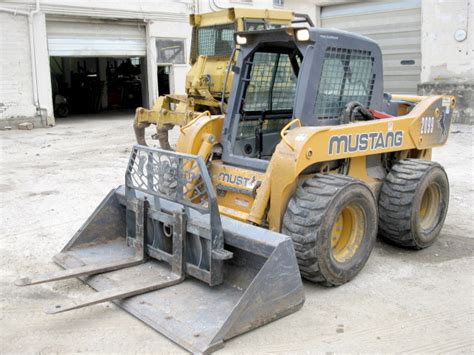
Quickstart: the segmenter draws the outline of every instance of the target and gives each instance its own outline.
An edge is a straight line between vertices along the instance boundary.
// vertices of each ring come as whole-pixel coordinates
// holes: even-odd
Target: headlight
[[[299,29],[301,30],[297,30],[296,35],[297,40],[300,41],[308,41],[310,38],[310,34],[308,29]]]
[[[248,44],[247,43],[247,38],[244,36],[236,35],[236,40],[237,44],[242,45]]]

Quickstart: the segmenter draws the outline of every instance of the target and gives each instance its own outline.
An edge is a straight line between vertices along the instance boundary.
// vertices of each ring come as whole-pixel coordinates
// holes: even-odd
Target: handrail
[[[295,13],[293,14],[295,19],[291,21],[293,22],[291,23],[308,23],[310,27],[314,27],[314,24],[309,15],[301,13]],[[296,20],[296,18],[301,18],[301,20]]]
[[[224,103],[226,90],[229,74],[231,70],[233,65],[232,63],[234,59],[235,53],[240,50],[239,48],[235,47],[234,47],[231,54],[226,70],[226,74],[224,80],[223,87],[221,95],[221,99],[220,104],[221,112],[222,114],[226,114],[225,110],[224,109],[225,104]]]
[[[302,127],[300,119],[296,118],[295,118],[286,125],[283,128],[280,133],[280,135],[283,141],[294,151],[295,149],[295,147],[291,144],[289,142],[286,138],[285,136],[289,129],[293,124],[298,123],[299,127]]]

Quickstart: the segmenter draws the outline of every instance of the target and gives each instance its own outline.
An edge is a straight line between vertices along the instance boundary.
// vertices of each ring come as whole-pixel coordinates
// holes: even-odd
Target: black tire
[[[417,249],[422,249],[432,245],[440,233],[447,213],[449,201],[449,182],[445,171],[442,166],[435,162],[415,159],[406,159],[398,162],[394,165],[383,183],[379,198],[379,236],[400,246]]]
[[[63,104],[61,104],[57,109],[56,113],[57,117],[62,118],[64,118],[68,116],[69,114],[69,109],[67,105]]]
[[[354,278],[365,265],[374,246],[377,233],[377,211],[375,199],[369,188],[362,182],[343,175],[329,174],[330,175],[317,174],[312,178],[305,180],[297,189],[294,195],[290,200],[283,219],[282,232],[292,238],[301,274],[305,279],[323,284],[327,286],[336,286],[344,284]],[[358,240],[354,253],[346,260],[336,260],[332,238],[334,232],[333,228],[339,217],[349,207],[357,211],[360,221],[364,220],[363,226],[359,225]]]

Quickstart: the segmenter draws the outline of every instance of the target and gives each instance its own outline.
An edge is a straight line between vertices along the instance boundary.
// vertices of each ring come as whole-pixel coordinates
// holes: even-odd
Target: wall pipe
[[[45,127],[47,122],[43,122],[43,118],[42,111],[47,112],[47,108],[41,106],[39,95],[39,89],[37,73],[36,53],[35,46],[35,41],[33,23],[33,19],[36,14],[40,12],[40,5],[39,0],[36,0],[35,9],[31,11],[25,11],[14,9],[0,7],[0,11],[3,12],[11,13],[14,15],[20,15],[27,16],[28,18],[30,46],[30,52],[32,56],[31,65],[32,74],[33,80],[33,98],[34,104],[36,108],[37,113],[41,118],[42,123]]]
[[[217,11],[222,10],[227,8],[218,4],[216,0],[209,0],[209,7],[210,7],[212,11]]]

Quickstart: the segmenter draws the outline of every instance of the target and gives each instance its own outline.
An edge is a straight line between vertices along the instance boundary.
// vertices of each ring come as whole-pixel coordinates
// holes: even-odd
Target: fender
[[[223,115],[212,116],[204,115],[187,125],[180,128],[181,131],[178,139],[176,151],[179,152],[197,155],[206,136],[210,135],[214,136],[214,144],[220,141],[224,119]]]

